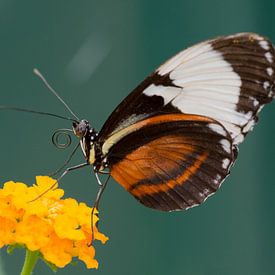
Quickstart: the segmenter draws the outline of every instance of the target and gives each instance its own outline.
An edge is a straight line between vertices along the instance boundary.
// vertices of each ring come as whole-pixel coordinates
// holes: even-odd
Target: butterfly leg
[[[32,202],[38,199],[48,192],[53,189],[62,178],[69,172],[73,170],[75,170],[86,166],[90,164],[86,162],[87,163],[83,163],[72,167],[67,168],[57,180],[47,189],[45,191],[39,195],[34,199],[28,202]]]
[[[53,172],[48,175],[49,176],[51,177],[57,174],[69,163],[76,152],[80,145],[80,144],[79,142],[75,148],[74,148],[72,152],[66,160],[63,165]]]
[[[100,200],[105,189],[110,178],[110,174],[107,178],[104,183],[101,182],[98,176],[97,172],[95,172],[96,177],[98,181],[100,187],[96,197],[96,199],[93,206],[91,214],[91,228],[92,232],[91,243],[88,245],[91,246],[94,240],[94,229],[93,222],[94,212],[96,208],[98,210]]]
[[[110,173],[110,171],[109,171],[101,170],[103,171],[98,171],[98,175],[99,174],[109,175]]]

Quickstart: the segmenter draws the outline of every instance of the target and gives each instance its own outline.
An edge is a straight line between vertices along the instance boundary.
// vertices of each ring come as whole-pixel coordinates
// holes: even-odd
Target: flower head
[[[23,183],[10,181],[4,184],[4,187],[0,191],[0,248],[6,245],[13,245],[18,244],[23,245],[31,251],[39,251],[45,260],[59,267],[63,267],[70,263],[75,256],[84,262],[88,268],[98,268],[98,263],[95,258],[95,250],[93,246],[90,246],[92,232],[91,219],[92,208],[88,207],[85,203],[79,203],[73,198],[62,199],[64,191],[56,187],[40,197],[38,196],[47,190],[54,184],[55,180],[46,176],[36,176],[36,182],[33,186],[29,187]],[[95,225],[98,220],[97,211],[94,211],[93,221],[94,239],[99,240],[104,244],[109,239],[103,234],[98,231]]]

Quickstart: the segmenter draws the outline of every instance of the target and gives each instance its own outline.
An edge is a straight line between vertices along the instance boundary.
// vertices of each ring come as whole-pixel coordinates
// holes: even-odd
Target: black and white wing
[[[225,127],[232,137],[233,144],[237,145],[242,142],[246,133],[252,129],[257,119],[257,115],[265,104],[271,102],[274,97],[275,74],[274,49],[271,42],[262,36],[252,33],[241,33],[235,35],[227,36],[203,42],[182,51],[166,62],[140,84],[134,91],[128,95],[114,111],[104,125],[100,133],[101,139],[105,140],[115,132],[149,116],[161,113],[180,113],[195,114],[209,117],[218,121]]]

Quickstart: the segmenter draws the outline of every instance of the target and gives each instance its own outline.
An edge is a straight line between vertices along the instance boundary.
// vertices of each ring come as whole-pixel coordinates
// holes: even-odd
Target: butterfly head
[[[78,122],[73,122],[73,131],[76,136],[81,139],[86,136],[87,133],[89,133],[91,128],[89,123],[88,121],[83,119],[84,120],[82,120]]]
[[[73,131],[76,136],[80,139],[80,143],[83,153],[91,165],[95,162],[95,148],[94,143],[95,145],[98,134],[95,129],[93,129],[90,125],[88,121],[83,119],[78,122],[73,122]]]

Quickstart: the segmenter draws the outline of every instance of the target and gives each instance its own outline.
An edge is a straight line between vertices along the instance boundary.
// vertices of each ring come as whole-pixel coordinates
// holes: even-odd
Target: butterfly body
[[[93,166],[96,173],[108,169],[112,177],[145,206],[165,211],[186,209],[202,203],[208,197],[216,192],[227,175],[237,156],[238,146],[257,121],[259,112],[265,104],[273,101],[275,80],[274,50],[270,40],[252,33],[242,33],[203,42],[185,50],[170,59],[149,76],[120,103],[107,120],[99,133],[92,129],[87,121],[82,121],[73,127],[75,133],[80,139],[82,149],[88,163]]]

